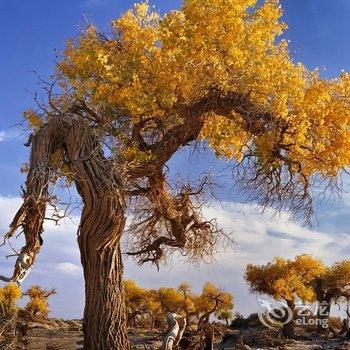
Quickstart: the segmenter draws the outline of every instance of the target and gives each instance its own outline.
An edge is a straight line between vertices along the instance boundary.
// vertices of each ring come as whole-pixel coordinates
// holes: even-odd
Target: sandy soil
[[[27,339],[26,348],[28,350],[71,350],[82,349],[83,342],[82,333],[81,331],[59,330],[40,328],[36,328],[29,330]],[[129,331],[129,338],[132,344],[132,349],[153,350],[157,349],[162,345],[161,337],[153,332],[143,331]]]
[[[235,349],[242,350],[248,350],[253,349],[260,350],[332,350],[343,350],[350,349],[350,342],[340,339],[325,339],[316,335],[308,334],[303,335],[302,340],[285,342],[278,333],[270,332],[265,329],[245,329],[242,331],[229,331],[222,343],[222,335],[216,335],[215,350],[231,350]],[[71,321],[51,320],[48,324],[44,325],[38,324],[31,324],[27,332],[22,349],[29,350],[73,350],[82,349],[83,341],[80,321]],[[162,343],[162,334],[159,332],[154,332],[137,329],[133,329],[129,331],[129,338],[131,342],[133,350],[156,350],[160,348]],[[237,346],[237,338],[243,334],[245,346]]]

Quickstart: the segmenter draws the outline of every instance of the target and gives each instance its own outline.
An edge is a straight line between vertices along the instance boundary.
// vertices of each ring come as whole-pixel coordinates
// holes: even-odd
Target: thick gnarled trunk
[[[119,178],[114,176],[108,161],[103,155],[100,144],[86,124],[77,122],[70,126],[65,142],[66,152],[71,168],[76,175],[75,180],[76,186],[84,204],[78,236],[78,241],[81,254],[81,260],[84,271],[85,285],[84,338],[84,350],[130,350],[126,332],[127,320],[122,282],[123,270],[120,247],[120,242],[125,226],[125,199]]]
[[[84,349],[88,350],[92,349],[101,350],[119,349],[124,350],[130,349],[126,334],[126,316],[124,302],[124,296],[122,282],[123,267],[119,244],[112,244],[101,250],[89,243],[85,244],[85,239],[79,239],[80,247],[85,280],[85,292],[84,331]],[[81,235],[86,235],[82,231]]]

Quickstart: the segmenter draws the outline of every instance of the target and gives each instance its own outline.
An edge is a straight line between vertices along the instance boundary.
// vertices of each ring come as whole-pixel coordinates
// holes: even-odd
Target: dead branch
[[[175,194],[170,191],[164,174],[160,173],[157,177],[153,177],[149,179],[149,190],[142,199],[138,199],[132,213],[134,219],[127,232],[130,239],[127,245],[128,252],[127,254],[136,258],[140,264],[151,262],[159,266],[160,261],[165,258],[167,250],[172,250],[179,251],[191,261],[205,260],[213,256],[216,244],[219,239],[224,236],[223,230],[219,229],[215,220],[204,220],[202,214],[202,205],[201,198],[206,187],[210,186],[209,178],[204,177],[196,188],[184,184],[181,189]]]

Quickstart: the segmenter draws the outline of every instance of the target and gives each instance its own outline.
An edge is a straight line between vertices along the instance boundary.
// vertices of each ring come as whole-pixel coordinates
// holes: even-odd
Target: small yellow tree
[[[178,287],[178,289],[183,295],[186,300],[188,298],[191,293],[191,285],[187,282],[182,282]]]
[[[326,268],[320,260],[316,259],[309,255],[305,254],[296,257],[293,261],[278,257],[268,264],[259,266],[249,264],[246,269],[245,278],[253,292],[256,292],[269,295],[278,300],[285,300],[289,308],[294,316],[295,307],[295,295],[305,301],[312,301],[315,299],[314,288],[314,282],[317,277],[322,276],[325,272]],[[286,337],[290,338],[294,338],[294,317],[288,322],[283,325],[283,332]]]
[[[225,310],[221,311],[218,315],[218,319],[220,320],[224,320],[226,324],[226,326],[229,326],[229,321],[233,319],[234,317],[233,312],[230,310]]]
[[[20,288],[17,284],[13,283],[9,283],[2,288],[0,288],[0,308],[1,316],[7,316],[15,313],[18,311],[17,302],[21,296],[22,294]]]
[[[183,298],[181,309],[181,313],[184,313],[186,319],[187,325],[190,325],[191,317],[193,315],[196,313],[195,303],[194,299],[196,298],[191,289],[191,286],[188,282],[184,282],[179,285],[178,290],[182,294]]]
[[[127,309],[128,323],[130,325],[136,325],[136,320],[137,316],[143,314],[144,312],[147,296],[147,291],[139,286],[137,284],[135,281],[129,279],[124,281],[125,297],[125,304]]]
[[[191,291],[191,286],[186,282],[181,283],[178,288],[165,287],[161,287],[157,290],[153,289],[149,290],[138,286],[136,282],[131,280],[124,281],[125,299],[126,304],[129,315],[129,323],[136,325],[135,319],[138,315],[142,320],[146,317],[151,320],[151,327],[154,328],[155,324],[164,328],[164,318],[167,313],[172,312],[179,314],[186,318],[187,324],[190,324],[191,316],[197,316],[199,327],[206,321],[207,321],[212,314],[221,315],[227,322],[232,316],[233,299],[232,295],[215,286],[213,283],[209,282],[204,285],[202,289],[202,293],[198,296]]]
[[[14,349],[17,343],[17,326],[18,308],[16,304],[22,293],[18,285],[14,283],[10,283],[1,288],[0,289],[0,349]]]
[[[48,298],[56,293],[56,289],[48,290],[43,289],[38,285],[34,285],[28,289],[23,295],[29,296],[29,300],[25,307],[25,310],[29,315],[32,319],[47,319],[49,312],[49,307]]]
[[[233,297],[231,293],[226,292],[222,289],[218,288],[215,284],[211,282],[206,282],[203,286],[201,295],[195,298],[195,304],[197,315],[199,316],[198,325],[199,330],[209,319],[212,314],[219,315],[221,312],[231,310],[233,307]]]
[[[151,329],[155,328],[156,323],[161,324],[163,324],[164,320],[164,316],[162,311],[161,308],[161,304],[158,299],[158,295],[156,290],[149,290],[147,291],[146,302],[146,312],[151,320]]]
[[[141,287],[134,281],[129,279],[124,281],[125,299],[126,306],[127,310],[128,320],[128,324],[136,326],[138,317],[142,318],[146,318],[150,319],[150,323],[151,329],[153,329],[157,320],[159,321],[163,318],[164,314],[161,310],[161,303],[160,303],[157,290],[149,290]]]

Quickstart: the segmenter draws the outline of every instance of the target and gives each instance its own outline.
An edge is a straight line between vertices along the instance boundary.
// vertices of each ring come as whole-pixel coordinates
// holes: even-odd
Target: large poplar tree
[[[199,141],[210,145],[217,155],[239,164],[236,181],[247,190],[251,198],[279,209],[290,209],[307,217],[311,214],[312,197],[310,187],[315,180],[332,180],[350,161],[349,117],[350,75],[344,74],[332,80],[322,79],[318,73],[292,61],[288,48],[288,42],[279,38],[286,26],[280,20],[281,8],[277,0],[266,0],[259,6],[255,0],[185,0],[181,9],[162,16],[150,11],[147,3],[139,4],[111,23],[110,32],[101,34],[92,24],[75,39],[69,41],[55,72],[57,88],[47,84],[47,103],[39,105],[37,110],[28,110],[25,115],[34,132],[29,142],[31,153],[22,205],[12,223],[7,238],[12,237],[19,228],[23,229],[26,242],[16,263],[15,272],[11,280],[20,280],[32,266],[41,246],[46,207],[58,200],[50,195],[52,186],[62,178],[74,183],[83,203],[78,239],[84,271],[86,299],[84,319],[85,349],[129,349],[126,333],[126,318],[122,283],[123,269],[120,244],[125,230],[126,210],[133,207],[135,219],[128,238],[130,253],[142,263],[151,262],[157,264],[172,251],[180,251],[190,259],[201,259],[211,254],[220,234],[215,222],[203,219],[198,196],[207,183],[203,180],[195,189],[185,183],[177,192],[169,188],[165,171],[167,163],[178,150]]]

